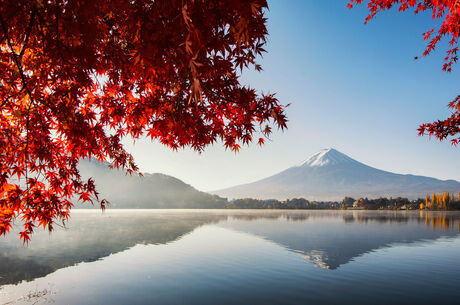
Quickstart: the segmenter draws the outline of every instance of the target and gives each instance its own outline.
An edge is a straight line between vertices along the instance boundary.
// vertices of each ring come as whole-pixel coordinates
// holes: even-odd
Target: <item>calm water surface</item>
[[[22,246],[15,234],[0,238],[0,304],[339,304],[460,304],[460,212],[380,212],[358,211],[286,211],[132,210],[112,210],[102,214],[96,211],[75,211],[67,229],[58,229],[52,234],[37,232],[28,247]]]

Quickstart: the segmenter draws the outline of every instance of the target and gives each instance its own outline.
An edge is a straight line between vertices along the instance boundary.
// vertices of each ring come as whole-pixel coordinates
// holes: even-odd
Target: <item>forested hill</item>
[[[142,177],[135,175],[126,175],[123,171],[109,168],[107,163],[82,160],[79,165],[82,177],[87,178],[92,177],[94,178],[100,199],[107,199],[110,203],[109,208],[220,208],[225,207],[226,200],[215,195],[211,195],[197,190],[191,186],[178,179],[171,176],[156,173],[152,174],[144,173]],[[92,208],[91,204],[76,203],[75,208]],[[100,208],[96,204],[94,208]]]

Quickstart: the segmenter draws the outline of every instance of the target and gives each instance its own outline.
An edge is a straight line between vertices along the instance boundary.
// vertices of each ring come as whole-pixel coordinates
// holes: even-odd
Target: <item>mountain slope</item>
[[[346,196],[375,198],[380,197],[393,197],[402,196],[411,198],[424,197],[426,193],[452,191],[460,191],[460,182],[453,180],[440,180],[433,178],[421,176],[396,174],[371,167],[357,161],[334,149],[324,149],[297,165],[270,177],[251,183],[212,192],[214,194],[230,198],[243,198],[247,197],[265,199],[271,198],[280,199],[302,197],[313,200],[339,200]]]
[[[106,163],[92,162],[83,160],[78,164],[82,177],[86,178],[93,177],[101,197],[110,201],[110,208],[219,208],[224,206],[227,201],[217,196],[208,194],[197,190],[191,186],[178,179],[171,176],[156,173],[152,174],[145,173],[142,178],[137,175],[126,175],[122,170],[110,169]],[[91,208],[91,204],[76,204],[75,207],[86,208]]]

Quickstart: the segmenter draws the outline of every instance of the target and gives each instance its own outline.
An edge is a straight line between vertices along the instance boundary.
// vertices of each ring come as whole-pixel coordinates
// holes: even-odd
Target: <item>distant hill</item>
[[[96,187],[100,194],[100,198],[109,200],[110,204],[109,208],[220,208],[225,206],[226,200],[215,195],[211,195],[197,190],[191,186],[178,179],[171,176],[156,173],[154,174],[144,173],[142,177],[135,175],[126,175],[123,171],[109,168],[107,163],[103,163],[92,161],[82,160],[79,165],[82,177],[86,178],[93,177],[96,183]],[[74,206],[77,208],[91,208],[91,204],[81,204],[79,203]]]
[[[251,183],[215,191],[211,193],[231,199],[237,198],[278,199],[282,200],[289,198],[302,197],[312,200],[342,200],[345,196],[374,198],[381,197],[391,197],[424,198],[426,193],[452,191],[456,192],[460,191],[460,182],[453,180],[440,180],[433,178],[421,176],[396,174],[371,167],[357,161],[334,149],[325,149],[320,151],[301,163],[270,177]]]

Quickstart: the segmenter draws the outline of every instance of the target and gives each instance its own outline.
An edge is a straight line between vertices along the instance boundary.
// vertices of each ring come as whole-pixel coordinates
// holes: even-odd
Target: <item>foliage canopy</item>
[[[248,144],[259,133],[258,144],[263,144],[263,136],[270,134],[272,127],[286,128],[284,108],[272,94],[259,94],[253,89],[240,83],[239,76],[244,68],[262,69],[254,60],[263,53],[267,33],[265,13],[267,6],[266,0],[169,0],[165,1],[93,0],[66,1],[54,0],[0,1],[0,235],[9,231],[14,220],[20,218],[25,223],[20,237],[26,242],[37,225],[52,230],[54,222],[67,220],[75,196],[86,202],[96,200],[104,208],[106,201],[98,199],[94,181],[81,179],[77,166],[80,158],[95,158],[100,161],[110,161],[114,167],[122,167],[130,173],[137,170],[134,160],[121,143],[122,138],[147,136],[173,149],[188,146],[200,152],[206,145],[219,141],[236,152],[242,144]]]

